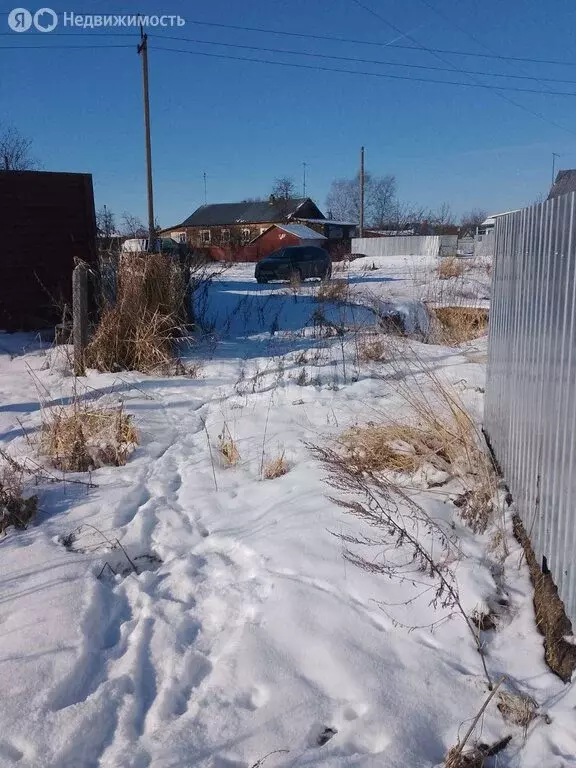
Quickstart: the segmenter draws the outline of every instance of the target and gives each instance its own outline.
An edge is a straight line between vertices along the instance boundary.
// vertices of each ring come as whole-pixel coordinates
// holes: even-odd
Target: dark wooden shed
[[[95,263],[97,257],[95,216],[92,178],[90,174],[25,171],[0,171],[0,329],[9,331],[22,330],[36,330],[49,327],[60,321],[63,305],[71,303],[71,278],[75,259],[81,259],[89,263]]]

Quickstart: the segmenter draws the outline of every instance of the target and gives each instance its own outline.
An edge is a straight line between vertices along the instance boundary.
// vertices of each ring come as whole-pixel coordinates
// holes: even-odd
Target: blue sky
[[[552,151],[561,154],[557,167],[576,167],[576,97],[502,92],[525,109],[512,105],[494,91],[238,61],[159,50],[163,47],[398,75],[471,82],[462,74],[306,57],[166,39],[172,37],[400,63],[569,80],[574,84],[474,76],[477,83],[576,92],[576,66],[543,65],[441,54],[443,62],[426,51],[316,40],[197,25],[192,20],[382,42],[397,40],[401,29],[425,47],[513,56],[574,61],[576,7],[573,1],[467,0],[361,0],[383,18],[376,18],[352,0],[214,0],[210,3],[185,3],[180,0],[148,0],[137,5],[107,1],[84,5],[51,5],[58,12],[179,14],[188,21],[184,27],[150,30],[150,76],[155,206],[162,227],[178,223],[204,201],[203,172],[208,174],[208,202],[225,202],[269,193],[274,176],[291,175],[301,184],[303,162],[307,162],[308,192],[323,207],[331,180],[356,173],[360,145],[366,145],[366,166],[375,174],[395,173],[401,199],[434,208],[448,201],[457,215],[475,206],[496,212],[529,204],[549,188]],[[0,4],[0,121],[11,123],[34,141],[34,152],[46,170],[92,172],[97,206],[104,204],[119,215],[125,210],[145,218],[146,210],[140,62],[136,52],[138,30],[106,29],[111,34],[58,27],[53,33],[10,33],[6,18],[14,4]],[[542,113],[543,121],[525,110]],[[62,51],[63,45],[83,47]]]

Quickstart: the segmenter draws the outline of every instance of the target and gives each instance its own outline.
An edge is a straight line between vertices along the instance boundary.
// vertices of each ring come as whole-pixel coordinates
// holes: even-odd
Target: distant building
[[[284,199],[270,196],[269,200],[205,205],[200,207],[179,225],[163,230],[160,234],[170,237],[181,243],[185,243],[193,249],[204,251],[216,260],[254,261],[266,255],[282,245],[284,241],[290,240],[292,245],[314,240],[314,244],[324,243],[324,247],[332,247],[338,241],[348,241],[356,235],[357,223],[327,219],[311,198]]]
[[[559,170],[548,196],[548,200],[576,191],[576,169]]]

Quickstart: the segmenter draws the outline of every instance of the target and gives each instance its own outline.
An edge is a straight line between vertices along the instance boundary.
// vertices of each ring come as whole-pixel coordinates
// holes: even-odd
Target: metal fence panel
[[[576,195],[572,193],[496,219],[485,416],[485,428],[538,559],[549,568],[569,616],[576,623],[576,569],[573,562],[576,540],[576,508],[573,503],[576,492],[575,449],[576,423]]]
[[[458,239],[456,235],[441,235],[439,236],[387,236],[352,239],[352,253],[359,253],[370,257],[407,256],[427,256],[431,257],[442,256],[456,256]]]

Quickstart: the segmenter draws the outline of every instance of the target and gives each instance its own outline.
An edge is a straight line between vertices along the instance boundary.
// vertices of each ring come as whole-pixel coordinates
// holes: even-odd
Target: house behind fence
[[[576,506],[576,289],[576,209],[575,192],[495,219],[495,256],[489,338],[488,375],[486,389],[485,428],[517,506],[520,517],[544,572],[550,570],[569,618],[576,623]]]

